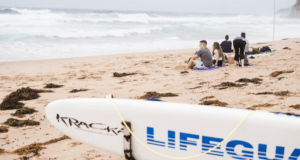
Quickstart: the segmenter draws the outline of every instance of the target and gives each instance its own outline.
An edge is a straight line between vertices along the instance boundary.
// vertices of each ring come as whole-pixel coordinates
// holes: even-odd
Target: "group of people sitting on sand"
[[[227,39],[220,44],[218,42],[214,42],[212,53],[207,47],[207,41],[205,40],[200,41],[200,50],[195,53],[195,56],[191,57],[188,61],[188,65],[187,68],[192,69],[196,68],[201,69],[208,69],[217,66],[221,66],[225,65],[226,61],[228,64],[227,55],[224,54],[228,54],[235,53],[234,59],[236,62],[238,67],[242,67],[246,66],[248,67],[252,66],[249,62],[249,61],[246,54],[245,53],[249,52],[249,42],[246,38],[245,32],[241,33],[241,37],[238,37],[233,40],[233,50],[232,47],[232,43],[229,39],[229,36],[227,35],[226,34],[225,39]]]

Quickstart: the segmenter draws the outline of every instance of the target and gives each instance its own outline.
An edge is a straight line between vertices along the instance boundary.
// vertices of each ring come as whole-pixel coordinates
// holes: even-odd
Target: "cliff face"
[[[289,16],[287,17],[294,18],[300,18],[300,0],[297,0],[296,4],[294,5],[291,11]]]

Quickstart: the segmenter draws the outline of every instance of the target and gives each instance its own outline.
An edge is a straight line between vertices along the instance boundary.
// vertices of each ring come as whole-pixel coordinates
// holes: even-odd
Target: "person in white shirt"
[[[213,47],[212,54],[213,60],[213,64],[216,66],[223,66],[225,63],[225,56],[218,42],[214,42]]]

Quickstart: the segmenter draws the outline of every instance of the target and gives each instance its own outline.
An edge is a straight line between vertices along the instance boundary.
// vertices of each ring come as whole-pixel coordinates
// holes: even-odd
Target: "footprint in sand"
[[[167,84],[166,84],[162,87],[168,87],[173,85]]]
[[[74,142],[66,144],[66,147],[70,148],[83,144],[79,142]]]

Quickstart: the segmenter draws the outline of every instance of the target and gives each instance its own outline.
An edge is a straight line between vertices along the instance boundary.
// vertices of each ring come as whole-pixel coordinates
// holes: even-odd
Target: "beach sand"
[[[0,123],[4,123],[9,118],[26,119],[31,119],[41,122],[39,126],[29,126],[16,128],[10,126],[8,133],[0,133],[0,149],[4,149],[6,153],[0,154],[0,159],[6,160],[17,159],[23,156],[12,153],[12,151],[31,144],[40,142],[42,143],[64,135],[52,126],[45,116],[45,106],[49,103],[56,100],[70,98],[103,98],[108,94],[113,94],[115,98],[128,99],[136,99],[147,92],[154,91],[161,93],[172,92],[180,95],[177,97],[164,97],[160,99],[169,102],[199,104],[201,99],[207,96],[214,96],[214,100],[218,100],[229,104],[225,107],[245,109],[251,107],[255,109],[261,109],[273,112],[286,112],[300,114],[300,111],[289,106],[293,105],[300,104],[300,42],[300,38],[291,39],[276,41],[275,46],[271,46],[272,42],[267,42],[255,44],[250,44],[250,47],[261,47],[267,45],[273,50],[277,50],[273,56],[261,57],[249,60],[255,66],[251,67],[238,68],[234,64],[226,67],[211,71],[190,71],[186,74],[180,74],[184,69],[185,65],[184,61],[191,57],[197,49],[167,51],[113,55],[92,57],[61,59],[29,61],[11,62],[0,63],[0,97],[2,100],[8,95],[14,91],[23,87],[29,87],[35,89],[42,89],[48,83],[64,85],[62,88],[52,89],[54,93],[38,93],[42,96],[37,99],[22,102],[28,107],[36,109],[38,112],[27,115],[23,118],[12,117],[11,115],[16,110],[0,110]],[[67,139],[55,143],[43,146],[47,148],[40,150],[40,157],[32,157],[31,159],[51,160],[55,159],[82,160],[90,160],[94,159],[105,160],[124,160],[125,158],[111,154],[81,143],[71,139]],[[235,82],[241,78],[262,78],[262,84],[253,84],[249,82],[247,86],[237,87],[233,87],[221,90],[215,87],[223,82]],[[292,93],[288,96],[264,95],[256,95],[251,93],[268,92],[279,92],[282,91],[288,91]],[[139,73],[139,74],[123,77],[113,77],[113,72]],[[282,74],[277,77],[271,77],[270,74],[275,71],[282,71],[285,70],[292,70],[295,72]],[[90,89],[84,92],[69,93],[72,89]],[[252,107],[253,105],[272,104],[274,104],[268,107]],[[282,49],[289,46],[290,50]],[[26,155],[30,157],[32,154]]]

